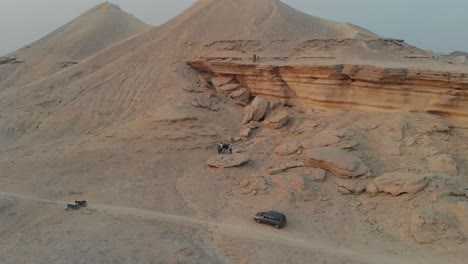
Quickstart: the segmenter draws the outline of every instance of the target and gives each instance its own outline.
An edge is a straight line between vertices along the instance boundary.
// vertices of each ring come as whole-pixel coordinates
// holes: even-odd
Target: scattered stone
[[[343,188],[349,191],[349,194],[360,194],[366,191],[366,189],[368,182],[366,181],[357,180],[353,179],[349,179],[335,178],[334,180],[334,184],[338,186],[338,190],[343,189]]]
[[[249,194],[249,193],[253,194],[255,191],[255,194],[263,195],[267,193],[268,193],[269,187],[270,185],[268,177],[264,176],[252,176],[245,179],[240,182],[240,185],[243,189],[245,194]]]
[[[319,148],[314,148],[306,152],[306,162],[307,166],[323,169],[329,171],[333,174],[338,177],[347,178],[354,178],[359,177],[365,175],[371,175],[370,170],[359,158],[348,152],[344,150],[338,148],[332,147],[317,147]]]
[[[299,144],[295,142],[290,142],[292,143],[288,143],[281,145],[274,150],[276,151],[274,151],[277,155],[284,156],[290,155],[296,153],[300,147],[300,144]]]
[[[440,154],[440,155],[429,157],[427,160],[429,168],[430,171],[435,172],[445,173],[449,175],[454,176],[458,175],[458,167],[456,162],[453,158],[453,157],[447,154]]]
[[[422,210],[416,211],[411,215],[410,230],[411,235],[418,243],[425,244],[430,244],[436,242],[452,242],[461,243],[464,239],[461,233],[449,219],[444,215],[431,209]]]
[[[203,95],[202,95],[192,101],[192,106],[200,108],[204,108],[208,109],[212,111],[218,111],[219,109],[219,108],[210,98]]]
[[[206,163],[207,165],[211,167],[222,168],[228,168],[241,166],[249,161],[249,157],[247,155],[239,154],[235,153],[237,154],[227,155],[217,155],[210,158]]]
[[[429,178],[425,175],[419,175],[409,172],[394,172],[390,173],[387,173],[377,178],[373,181],[373,185],[368,185],[369,190],[367,191],[370,193],[375,193],[375,188],[377,188],[378,192],[382,192],[391,194],[395,196],[406,193],[415,194],[427,187],[429,182]]]
[[[318,168],[312,168],[311,173],[311,175],[310,175],[313,181],[320,182],[324,182],[326,178],[326,171]]]
[[[250,90],[246,88],[242,88],[238,90],[231,93],[229,96],[232,99],[237,103],[241,105],[245,106],[249,103],[251,94]]]
[[[271,114],[268,116],[263,125],[265,128],[276,129],[280,129],[286,125],[289,120],[289,117],[288,112],[283,110],[284,111],[275,111]]]
[[[293,161],[295,162],[290,162],[280,166],[269,169],[268,171],[270,175],[274,175],[279,173],[287,171],[289,169],[293,168],[304,167],[305,166],[303,162],[297,161]]]
[[[270,106],[269,102],[267,98],[263,96],[257,96],[252,102],[245,110],[244,112],[244,116],[242,122],[243,125],[247,124],[251,121],[261,121],[265,116],[268,111]]]

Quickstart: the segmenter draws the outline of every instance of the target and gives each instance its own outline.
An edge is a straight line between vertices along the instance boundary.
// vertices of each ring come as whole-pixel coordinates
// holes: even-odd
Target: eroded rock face
[[[436,242],[456,242],[458,243],[463,241],[465,239],[461,233],[451,221],[444,215],[431,209],[426,210],[420,210],[413,213],[411,217],[410,231],[411,235],[418,243],[425,244],[430,244]]]
[[[461,126],[468,126],[468,117],[467,113],[468,105],[468,74],[464,73],[398,68],[388,68],[366,65],[345,65],[341,64],[333,65],[272,65],[268,67],[229,61],[213,63],[207,60],[203,60],[190,63],[194,68],[215,73],[225,73],[230,71],[238,77],[251,91],[253,95],[263,95],[284,100],[293,99],[309,105],[315,109],[331,109],[342,108],[366,110],[370,108],[386,111],[392,110],[433,113],[440,113],[448,117]],[[426,87],[422,91],[420,87]]]
[[[247,124],[251,121],[259,121],[263,119],[267,113],[269,109],[270,105],[268,100],[266,97],[262,96],[257,96],[247,108],[245,109],[243,118],[242,123],[243,125]]]
[[[237,154],[227,155],[217,155],[210,158],[206,163],[207,165],[211,167],[222,168],[228,168],[241,166],[249,161],[249,156],[243,154],[239,154],[235,153]]]
[[[365,175],[371,175],[370,170],[359,158],[348,152],[344,150],[334,147],[320,147],[311,149],[306,152],[306,165],[311,167],[320,168],[329,171],[333,174],[338,177],[347,178],[354,178],[359,177]]]
[[[451,155],[445,154],[441,154],[439,155],[433,156],[428,158],[427,160],[429,168],[430,171],[434,172],[438,172],[445,173],[449,175],[454,176],[458,175],[458,169],[456,161],[455,161]]]
[[[382,192],[391,194],[395,196],[406,193],[414,194],[426,188],[430,180],[427,175],[418,175],[413,173],[407,172],[393,172],[391,173],[387,173],[383,175],[378,177],[374,180],[372,184],[367,187],[369,193],[374,194],[377,192]]]

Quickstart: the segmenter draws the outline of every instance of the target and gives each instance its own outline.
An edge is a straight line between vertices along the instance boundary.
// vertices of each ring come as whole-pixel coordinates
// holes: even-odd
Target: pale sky
[[[302,11],[312,15],[332,20],[350,22],[368,29],[382,36],[404,39],[409,43],[424,49],[430,49],[437,52],[450,52],[456,50],[468,51],[468,0],[462,0],[321,0],[285,0],[283,1]],[[13,51],[38,39],[103,1],[95,0],[0,0],[0,56]],[[110,2],[117,4],[124,10],[152,25],[159,25],[174,16],[193,3],[196,0],[114,0]]]

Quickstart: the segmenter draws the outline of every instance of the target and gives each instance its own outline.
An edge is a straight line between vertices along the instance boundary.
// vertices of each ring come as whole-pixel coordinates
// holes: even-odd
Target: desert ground
[[[38,41],[0,59],[0,263],[328,263],[430,263],[466,263],[468,230],[468,148],[467,111],[468,69],[463,54],[440,56],[399,41],[385,39],[359,26],[325,20],[304,14],[276,0],[202,0],[162,26],[150,27],[113,4],[103,3]],[[284,229],[254,223],[253,217],[258,211],[282,211],[289,219]],[[88,207],[66,211],[67,203],[82,199],[88,200]],[[218,154],[216,147],[221,142],[233,143],[233,154]],[[338,64],[343,72],[330,74],[328,66]],[[318,68],[316,77],[308,77],[311,65]],[[259,63],[252,61],[253,53],[260,56]]]

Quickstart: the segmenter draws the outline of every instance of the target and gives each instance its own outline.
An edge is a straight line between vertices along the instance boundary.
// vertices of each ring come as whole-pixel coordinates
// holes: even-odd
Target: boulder
[[[247,108],[245,109],[243,118],[242,123],[243,125],[247,124],[251,121],[261,121],[269,110],[270,105],[268,100],[266,97],[262,96],[257,96]]]
[[[368,182],[366,181],[357,180],[353,179],[349,179],[335,178],[334,181],[335,185],[338,186],[339,190],[346,189],[349,193],[350,194],[360,194],[366,191],[366,189]]]
[[[301,167],[303,167],[305,166],[303,162],[299,161],[293,161],[295,162],[291,162],[271,168],[268,171],[270,175],[274,175],[279,173],[287,171],[289,169]]]
[[[288,143],[278,146],[274,151],[277,155],[284,156],[290,155],[296,153],[300,147],[300,144],[295,142],[290,142],[292,143]]]
[[[206,163],[207,165],[211,167],[222,168],[228,168],[240,166],[248,162],[250,158],[246,155],[240,154],[233,154],[231,155],[217,155],[210,158]]]
[[[458,169],[457,164],[453,157],[447,154],[442,154],[434,156],[428,158],[427,160],[430,172],[437,172],[444,173],[449,175],[454,176],[458,175]]]
[[[242,88],[238,90],[233,92],[228,96],[237,103],[242,105],[246,105],[249,103],[251,94],[250,90],[246,88]]]
[[[310,175],[311,176],[313,181],[322,182],[324,182],[326,178],[326,171],[321,169],[315,168],[313,168]]]
[[[220,89],[221,93],[226,94],[230,94],[235,91],[239,89],[240,88],[240,84],[236,83],[232,83],[221,86]]]
[[[305,149],[310,149],[319,147],[332,146],[338,144],[341,140],[339,136],[338,136],[334,133],[330,131],[323,131],[308,139],[301,142],[301,146]]]
[[[368,193],[375,193],[375,189],[376,187],[378,192],[390,193],[395,196],[406,193],[414,194],[422,190],[427,187],[429,182],[429,178],[425,175],[419,175],[409,172],[393,172],[391,173],[387,173],[375,179],[372,184],[368,186]]]
[[[460,231],[456,227],[449,218],[442,214],[432,209],[425,209],[416,211],[411,215],[410,226],[410,233],[413,238],[419,243],[424,244],[430,244],[436,242],[453,242],[458,243],[462,242],[464,238]]]
[[[370,170],[359,158],[352,154],[344,150],[338,148],[332,147],[320,147],[311,149],[306,152],[306,165],[311,167],[320,168],[329,171],[333,174],[338,177],[347,178],[354,178],[365,175],[371,175]]]
[[[246,128],[242,128],[240,132],[240,136],[243,137],[249,137],[252,129],[249,127],[244,127]]]
[[[211,81],[213,85],[216,89],[217,91],[222,92],[221,87],[225,85],[230,84],[235,82],[235,80],[234,76],[219,76],[211,78]]]
[[[281,111],[275,111],[267,117],[263,125],[266,128],[275,129],[279,129],[285,126],[289,120],[289,116],[287,112],[288,111],[283,111],[279,110]]]

